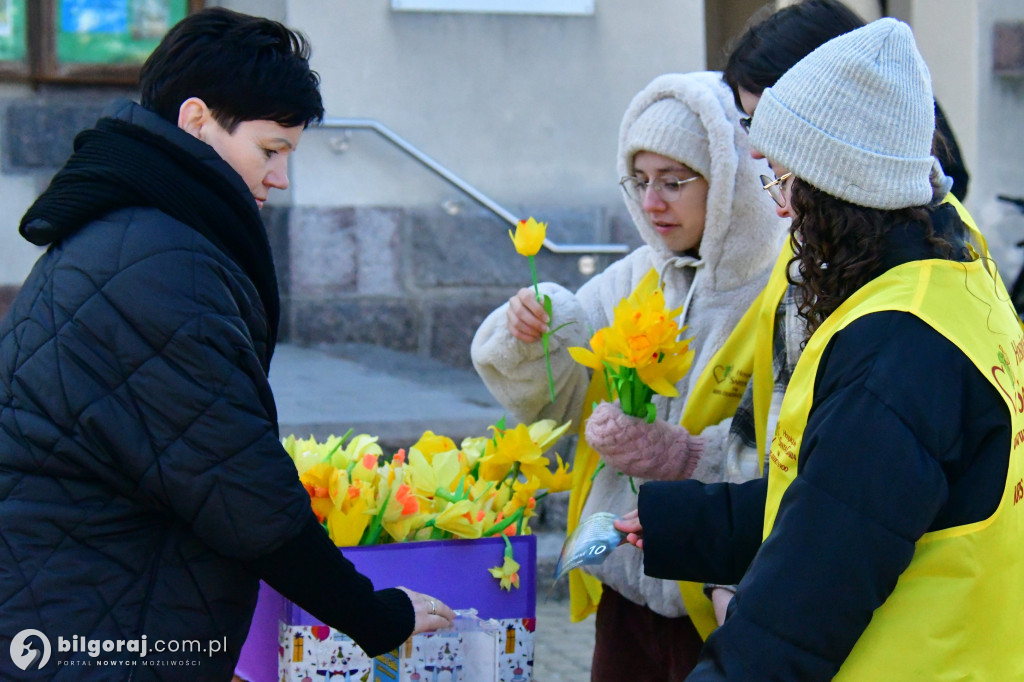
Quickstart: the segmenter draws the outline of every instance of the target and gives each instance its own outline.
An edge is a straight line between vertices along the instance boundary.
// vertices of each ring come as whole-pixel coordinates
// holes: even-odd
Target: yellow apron
[[[987,681],[1024,680],[1024,648],[1022,644],[1024,600],[1024,458],[1020,447],[1024,438],[1024,336],[1017,317],[982,259],[968,264],[932,260],[903,264],[865,285],[826,319],[809,341],[791,379],[783,404],[770,457],[769,485],[764,524],[764,537],[771,533],[784,492],[796,476],[802,435],[813,399],[813,388],[821,356],[830,338],[860,316],[882,310],[899,310],[914,314],[961,349],[1004,398],[1011,415],[1013,438],[1003,495],[995,513],[984,521],[925,534],[916,545],[914,558],[885,603],[877,610],[835,680],[982,680]]]

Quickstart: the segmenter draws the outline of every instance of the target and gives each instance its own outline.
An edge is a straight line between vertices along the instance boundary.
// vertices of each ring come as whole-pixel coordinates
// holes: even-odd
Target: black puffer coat
[[[23,234],[35,243],[50,242],[0,326],[0,652],[0,679],[30,676],[69,679],[229,679],[254,609],[258,580],[244,562],[269,554],[300,534],[312,519],[309,500],[279,442],[267,370],[274,333],[264,308],[269,294],[252,283],[261,280],[226,252],[230,230],[255,230],[259,213],[240,177],[207,146],[135,104],[124,103],[112,118],[134,125],[174,159],[169,178],[203,182],[217,197],[236,192],[252,209],[250,217],[234,197],[227,207],[198,207],[240,216],[235,224],[197,229],[170,216],[177,200],[187,212],[190,196],[169,197],[162,208],[132,206],[146,191],[147,178],[124,177],[142,187],[124,207],[95,219],[83,209],[84,224],[67,215],[68,204],[49,198],[64,227],[39,219],[22,223]],[[145,635],[150,649],[147,662],[195,660],[195,667],[96,667],[97,660],[133,658],[130,654],[106,653],[98,657],[61,651],[58,638],[129,640]],[[53,659],[41,670],[19,671],[7,654],[12,636],[28,627],[41,631],[51,641]],[[192,656],[153,653],[157,640],[198,640],[203,650]],[[209,657],[205,647],[214,640],[227,650]],[[85,668],[66,665],[69,660],[94,664]]]

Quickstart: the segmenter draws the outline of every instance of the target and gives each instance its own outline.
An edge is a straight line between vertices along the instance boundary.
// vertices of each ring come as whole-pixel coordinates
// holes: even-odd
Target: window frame
[[[57,57],[57,38],[58,0],[24,0],[26,55],[22,60],[0,60],[0,79],[7,81],[20,81],[34,84],[53,83],[76,83],[106,85],[131,85],[137,82],[141,64],[63,63]],[[184,0],[186,14],[190,14],[205,6],[204,0]]]

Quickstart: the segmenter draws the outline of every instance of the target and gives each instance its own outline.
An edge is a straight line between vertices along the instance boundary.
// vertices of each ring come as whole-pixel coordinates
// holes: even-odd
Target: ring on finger
[[[430,614],[432,615],[436,615],[436,603],[434,600],[430,600]]]

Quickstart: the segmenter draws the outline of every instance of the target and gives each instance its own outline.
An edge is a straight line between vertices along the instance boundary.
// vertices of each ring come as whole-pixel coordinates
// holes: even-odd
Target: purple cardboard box
[[[527,535],[511,538],[514,559],[520,564],[520,586],[509,591],[502,590],[498,579],[491,576],[487,569],[501,565],[504,557],[504,542],[500,537],[475,540],[444,540],[343,548],[342,552],[378,589],[400,585],[437,597],[454,609],[476,609],[481,619],[535,618],[536,604],[536,537]],[[290,625],[319,625],[318,621],[296,605],[290,603],[266,585],[261,583],[259,599],[248,636],[235,672],[248,682],[276,682],[278,678],[278,627],[281,620]]]

